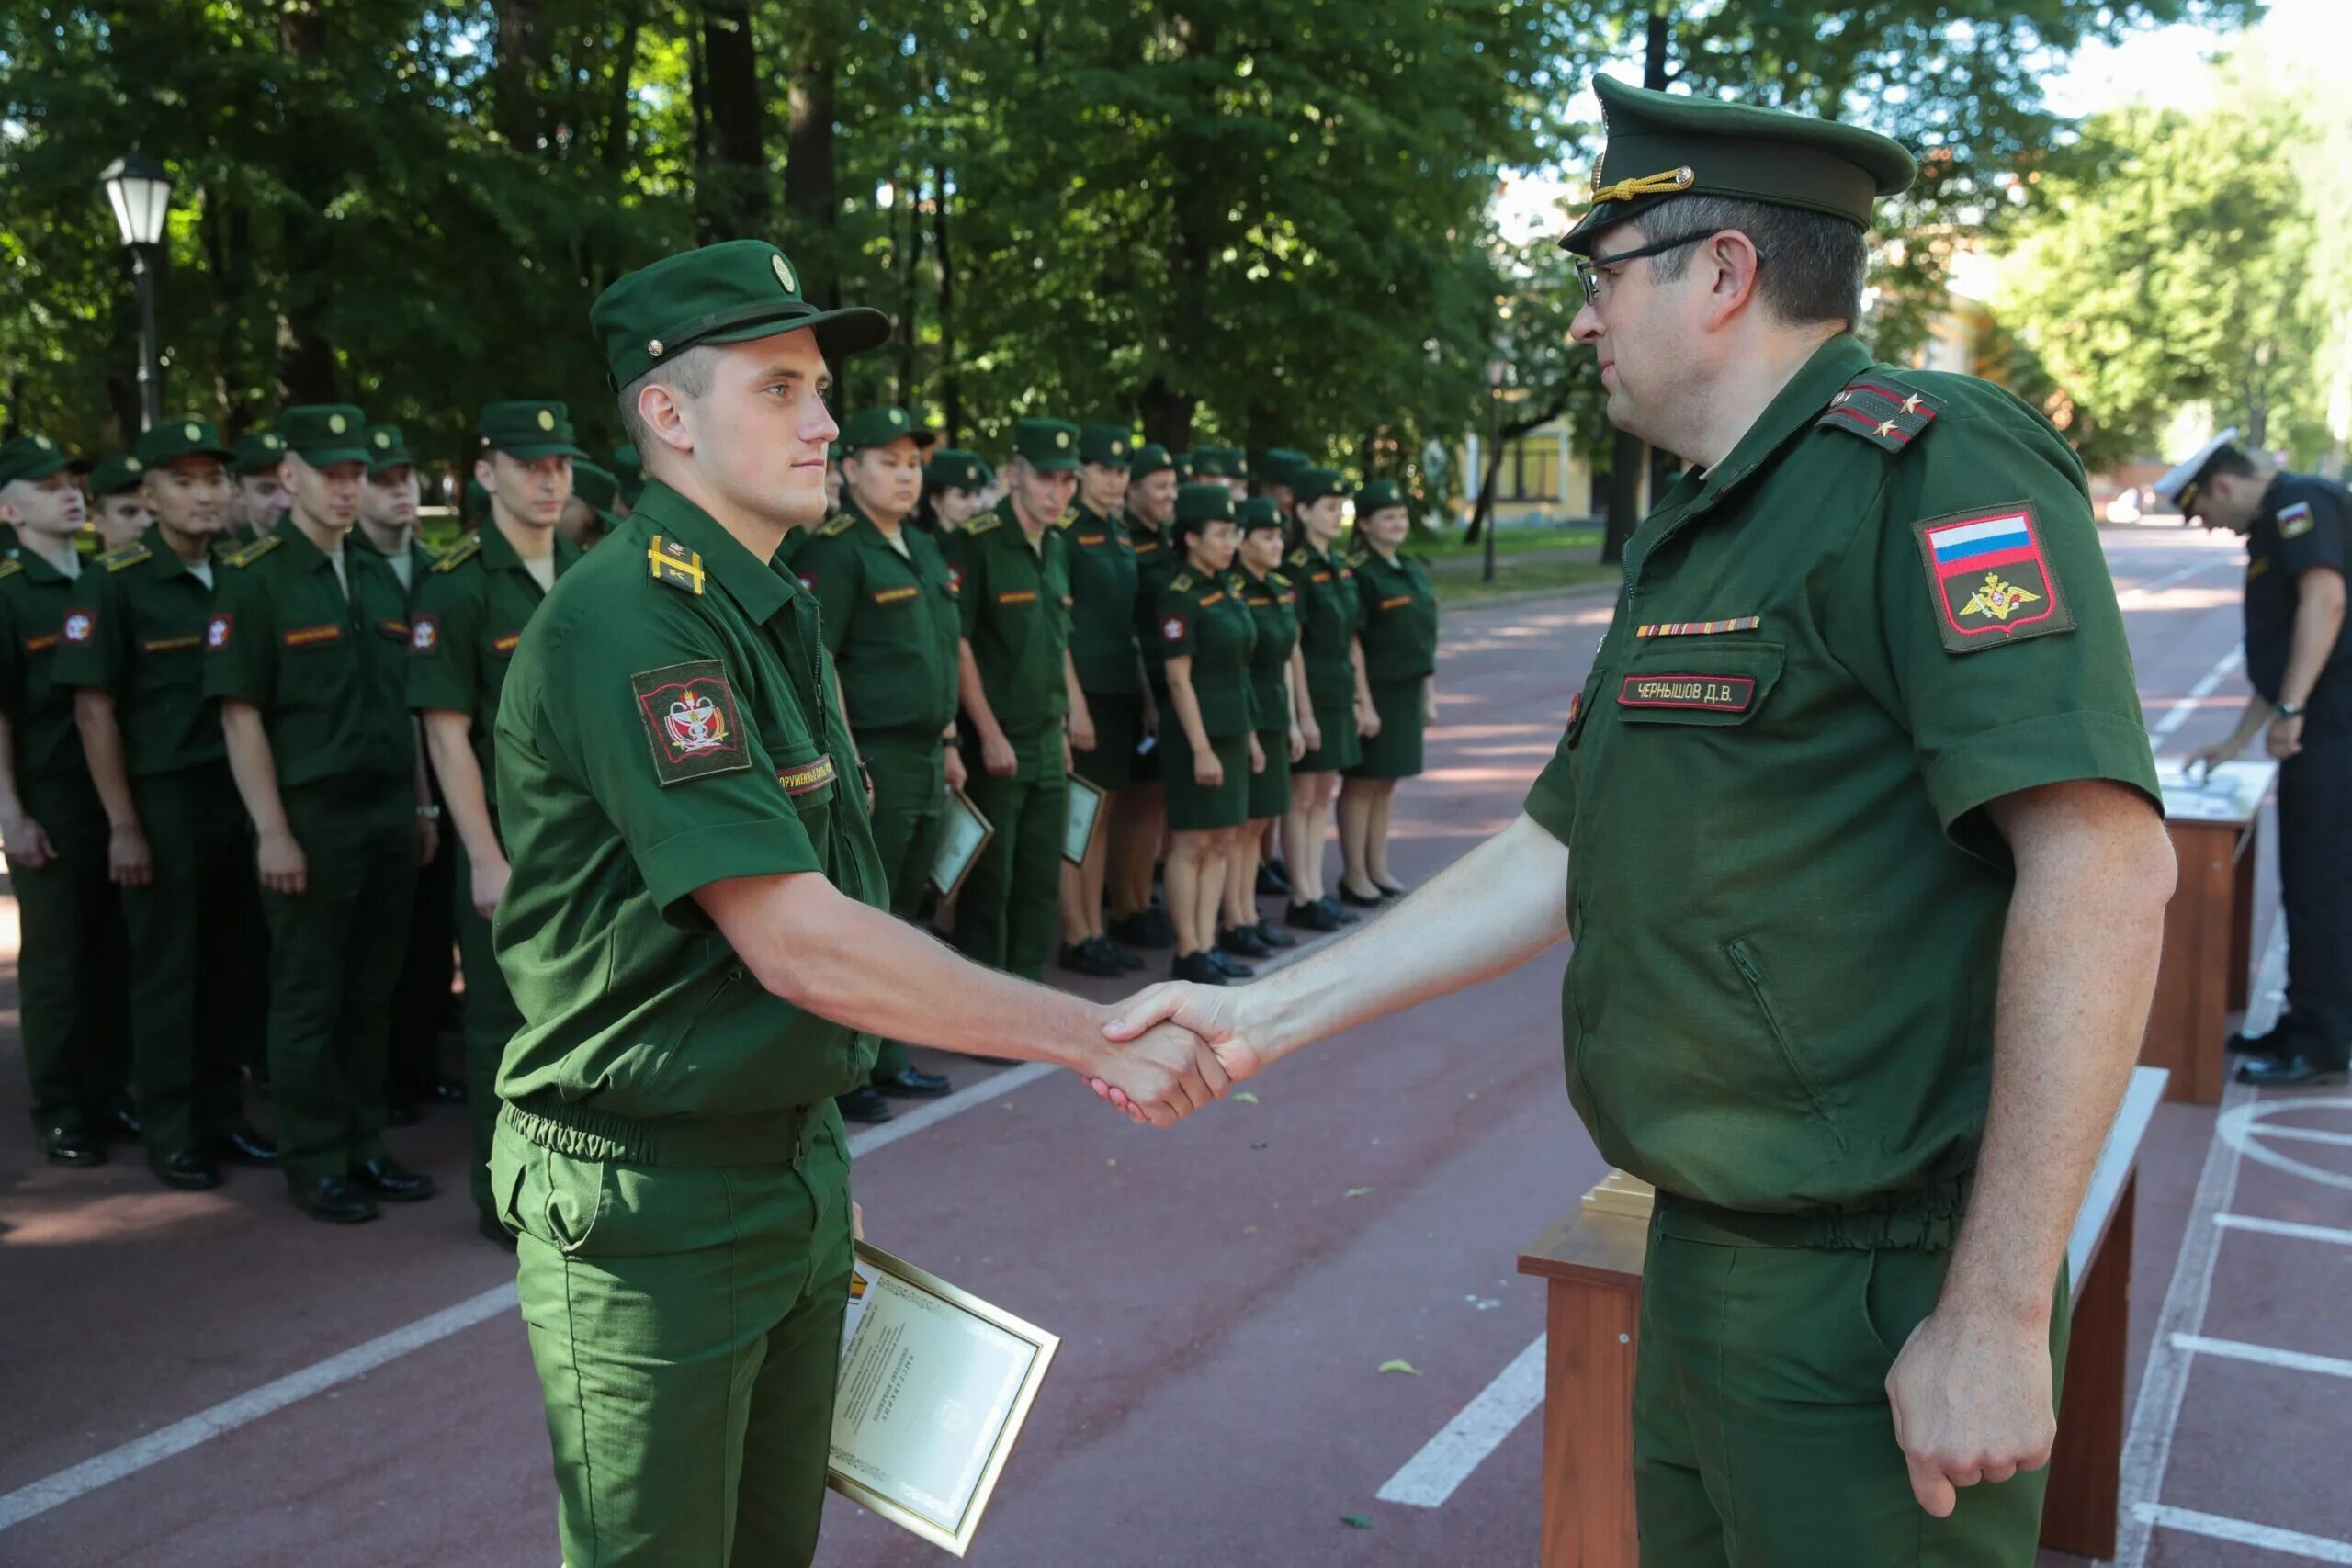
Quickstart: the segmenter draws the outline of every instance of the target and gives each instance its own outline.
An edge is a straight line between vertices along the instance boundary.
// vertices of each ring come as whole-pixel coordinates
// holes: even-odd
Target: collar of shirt
[[[78,581],[75,576],[70,575],[51,564],[28,544],[20,545],[17,558],[20,563],[28,581],[35,582],[62,582]]]
[[[994,511],[1002,519],[1003,527],[997,532],[1009,543],[1017,543],[1025,547],[1035,557],[1041,558],[1045,549],[1045,531],[1032,540],[1018,514],[1009,495],[1001,500]],[[1052,530],[1053,525],[1048,523],[1046,532]]]
[[[1722,498],[1791,439],[1809,427],[1834,396],[1874,362],[1869,350],[1857,337],[1843,333],[1824,343],[1781,389],[1740,438],[1730,454],[1704,475],[1689,475],[1675,486],[1659,510],[1702,511]]]
[[[878,525],[845,494],[839,514],[853,519],[854,525],[847,531],[847,537],[863,547],[881,550],[899,557],[900,553]],[[902,518],[899,525],[899,536],[902,540],[912,530],[909,520]]]
[[[163,536],[159,526],[151,525],[140,541],[155,563],[158,575],[166,579],[175,575],[195,575],[189,563],[183,561]],[[200,562],[209,567],[213,563],[214,555],[209,539]]]
[[[699,555],[707,571],[753,621],[765,623],[787,604],[807,596],[793,575],[756,558],[717,521],[659,480],[650,480],[631,513],[630,524],[641,525],[643,531],[674,540]]]
[[[481,539],[480,559],[486,570],[503,570],[528,573],[524,559],[494,521],[486,521],[479,529]],[[552,558],[560,574],[582,552],[560,531],[551,529]]]
[[[332,570],[334,558],[319,548],[303,531],[289,510],[271,531],[280,541],[280,547],[289,552],[288,558],[290,563],[312,570]]]

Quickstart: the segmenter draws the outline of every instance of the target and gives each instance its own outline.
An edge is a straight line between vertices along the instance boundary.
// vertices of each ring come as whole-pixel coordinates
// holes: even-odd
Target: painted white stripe
[[[2184,1352],[2352,1380],[2352,1359],[2311,1354],[2234,1340],[2211,1338],[2198,1335],[2177,1334],[2170,1337],[2174,1345]]]
[[[362,1375],[418,1348],[491,1318],[516,1310],[516,1288],[508,1282],[271,1382],[267,1383],[42,1480],[0,1496],[0,1529],[6,1529],[322,1391]]]
[[[967,1111],[980,1100],[1010,1094],[1058,1070],[1048,1063],[1023,1063],[913,1110],[904,1109],[905,1101],[897,1102],[891,1122],[863,1128],[848,1139],[848,1149],[854,1160]]]
[[[1957,546],[1971,544],[1991,536],[2013,536],[2021,542],[2030,540],[2021,513],[1949,528],[1929,529],[1929,537],[1939,555]]]
[[[1546,1337],[1538,1336],[1475,1398],[1378,1490],[1378,1501],[1430,1508],[1441,1507],[1485,1459],[1543,1402]]]
[[[2175,734],[2198,710],[2198,705],[2213,693],[2242,663],[2244,651],[2242,647],[2233,649],[2193,686],[2186,696],[2151,728],[2151,739],[2161,741]]]
[[[2155,1526],[2325,1563],[2352,1565],[2352,1542],[2331,1539],[2168,1506],[2142,1503],[2134,1511],[2134,1521],[2143,1527]]]
[[[2263,1138],[2317,1143],[2337,1146],[2352,1146],[2352,1134],[2328,1129],[2286,1124],[2267,1118],[2262,1121],[2259,1136]]]
[[[2214,1216],[2214,1224],[2224,1228],[2342,1246],[2352,1246],[2352,1230],[2245,1215],[2225,1213]]]
[[[2213,569],[2216,565],[2229,565],[2234,562],[2224,560],[2206,560],[2181,569],[2154,581],[2118,592],[2119,605],[2129,606],[2143,597],[2152,595]]]

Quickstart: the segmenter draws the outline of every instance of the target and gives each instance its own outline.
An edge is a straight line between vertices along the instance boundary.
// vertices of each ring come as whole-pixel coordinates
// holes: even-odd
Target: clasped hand
[[[1218,1098],[1259,1070],[1263,1060],[1250,1042],[1239,992],[1170,982],[1150,987],[1117,1007],[1102,1031],[1108,1044],[1096,1060],[1088,1080],[1097,1095],[1137,1122],[1166,1127]]]

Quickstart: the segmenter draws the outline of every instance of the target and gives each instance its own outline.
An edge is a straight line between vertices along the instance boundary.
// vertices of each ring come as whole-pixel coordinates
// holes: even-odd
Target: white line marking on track
[[[2183,568],[2148,583],[2123,590],[2118,593],[2119,605],[2128,607],[2140,598],[2156,593],[2211,570],[2217,565],[2231,565],[2233,561],[2210,559]]]
[[[2187,695],[2149,728],[2152,739],[2158,741],[2167,739],[2187,723],[2198,711],[2198,705],[2213,693],[2242,663],[2244,651],[2241,647],[2233,649],[2191,688]]]
[[[2242,1341],[2214,1338],[2187,1334],[2171,1335],[2172,1343],[2184,1352],[2352,1380],[2352,1359],[2294,1351]]]
[[[2278,1123],[2266,1120],[2261,1128],[2260,1136],[2267,1138],[2312,1142],[2339,1146],[2352,1146],[2352,1134],[2321,1128],[2306,1127]]]
[[[2214,1216],[2214,1224],[2223,1228],[2278,1235],[2298,1239],[2344,1246],[2352,1246],[2352,1230],[2245,1215],[2224,1213]]]
[[[1466,1478],[1543,1401],[1546,1337],[1539,1335],[1476,1397],[1378,1490],[1378,1501],[1430,1508],[1442,1506]]]
[[[2352,1190],[2352,1175],[2304,1163],[2267,1146],[2267,1140],[2274,1136],[2334,1145],[2344,1139],[2342,1134],[2332,1134],[2326,1130],[2275,1122],[2276,1115],[2310,1111],[2352,1111],[2352,1096],[2293,1097],[2262,1103],[2227,1106],[2216,1122],[2216,1136],[2242,1156],[2318,1184]]]
[[[2140,1504],[2132,1512],[2132,1518],[2144,1528],[2151,1525],[2327,1563],[2352,1564],[2352,1543],[2164,1505]]]

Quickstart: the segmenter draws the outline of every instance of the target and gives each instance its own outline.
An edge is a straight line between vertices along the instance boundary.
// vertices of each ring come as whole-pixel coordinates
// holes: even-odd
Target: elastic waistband
[[[1676,1239],[1718,1245],[1831,1250],[1947,1250],[1953,1245],[1969,1197],[1971,1180],[1965,1179],[1887,1195],[1868,1206],[1846,1211],[1781,1214],[1730,1210],[1661,1190],[1657,1193],[1652,1220],[1653,1233]]]
[[[802,1164],[823,1121],[811,1106],[753,1116],[654,1121],[619,1116],[564,1101],[557,1091],[545,1090],[504,1105],[500,1114],[506,1124],[530,1142],[572,1157],[640,1165],[694,1168]]]

